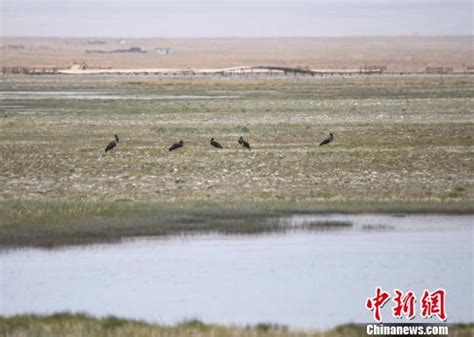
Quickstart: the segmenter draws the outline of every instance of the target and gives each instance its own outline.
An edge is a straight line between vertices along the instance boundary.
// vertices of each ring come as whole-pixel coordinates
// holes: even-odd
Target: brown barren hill
[[[21,38],[3,37],[0,52],[1,66],[12,67],[70,67],[73,62],[85,62],[91,68],[216,68],[247,65],[268,65],[298,67],[307,67],[315,69],[352,69],[367,65],[386,65],[391,72],[423,71],[428,66],[454,67],[454,71],[461,71],[472,65],[473,36],[406,36],[402,37],[301,38],[132,38],[128,39],[112,38]],[[128,49],[138,46],[148,53],[110,53],[111,51]],[[166,55],[158,53],[155,48],[169,48],[170,53]]]

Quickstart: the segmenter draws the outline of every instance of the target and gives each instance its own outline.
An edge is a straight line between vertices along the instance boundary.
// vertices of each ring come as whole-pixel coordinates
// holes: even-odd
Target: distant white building
[[[156,49],[155,47],[155,52],[160,55],[169,55],[171,52],[171,48],[163,48],[157,47]]]

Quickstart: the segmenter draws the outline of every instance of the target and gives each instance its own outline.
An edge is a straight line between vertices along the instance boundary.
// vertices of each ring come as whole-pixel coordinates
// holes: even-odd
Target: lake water
[[[473,247],[474,237],[472,216],[417,216],[396,217],[381,215],[319,215],[315,216],[295,216],[281,220],[295,229],[287,232],[261,235],[205,235],[164,238],[129,239],[121,243],[68,247],[50,250],[32,248],[0,251],[0,315],[24,313],[51,313],[59,311],[85,312],[99,316],[111,314],[127,318],[144,319],[151,322],[172,323],[188,318],[197,318],[206,322],[245,324],[268,322],[284,324],[298,328],[326,328],[349,322],[372,322],[372,313],[364,308],[366,298],[374,295],[376,285],[393,294],[394,289],[413,290],[420,300],[424,289],[446,288],[446,305],[449,322],[473,322]],[[324,220],[350,221],[353,226],[328,228],[324,230],[302,230],[303,224]],[[390,321],[392,302],[381,309],[384,321]],[[416,308],[419,317],[419,300]]]

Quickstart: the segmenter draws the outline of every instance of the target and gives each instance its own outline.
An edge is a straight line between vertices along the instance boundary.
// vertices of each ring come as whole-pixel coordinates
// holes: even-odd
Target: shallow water
[[[123,317],[144,319],[152,322],[171,323],[187,318],[197,318],[206,322],[244,324],[262,322],[274,322],[300,328],[325,328],[348,322],[372,322],[372,313],[364,308],[365,298],[374,295],[375,287],[380,286],[393,295],[394,289],[413,290],[419,300],[424,289],[446,288],[448,322],[473,322],[473,247],[474,237],[472,216],[415,216],[397,217],[378,215],[318,215],[314,216],[294,216],[280,220],[295,229],[285,233],[245,236],[232,235],[228,236],[210,235],[163,238],[130,239],[121,243],[64,248],[52,250],[28,249],[0,251],[0,314],[9,315],[28,312],[49,313],[66,310],[86,312],[100,316],[111,314]],[[350,221],[352,226],[331,226],[317,230],[302,230],[304,226],[323,221]],[[392,302],[382,309],[383,321],[390,321]]]

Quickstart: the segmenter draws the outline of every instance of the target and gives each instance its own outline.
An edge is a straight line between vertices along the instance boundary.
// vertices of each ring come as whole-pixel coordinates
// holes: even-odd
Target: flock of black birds
[[[114,139],[106,146],[105,151],[106,152],[110,151],[116,147],[119,143],[119,139],[118,135],[114,135]],[[238,141],[238,144],[242,146],[243,149],[251,150],[251,147],[248,141],[247,141],[241,136]],[[331,143],[334,139],[333,133],[329,133],[329,136],[322,141],[318,146],[322,146]],[[178,149],[184,146],[183,140],[180,140],[172,145],[169,149],[170,152]],[[213,138],[211,138],[210,143],[211,146],[218,149],[223,149],[223,146]]]
[[[178,149],[184,146],[184,142],[181,140],[172,145],[169,149],[170,152]],[[240,136],[238,143],[244,148],[250,150],[251,148],[249,143],[241,137]],[[210,143],[211,146],[218,149],[223,149],[223,147],[220,143],[215,140],[215,138],[211,138]]]

